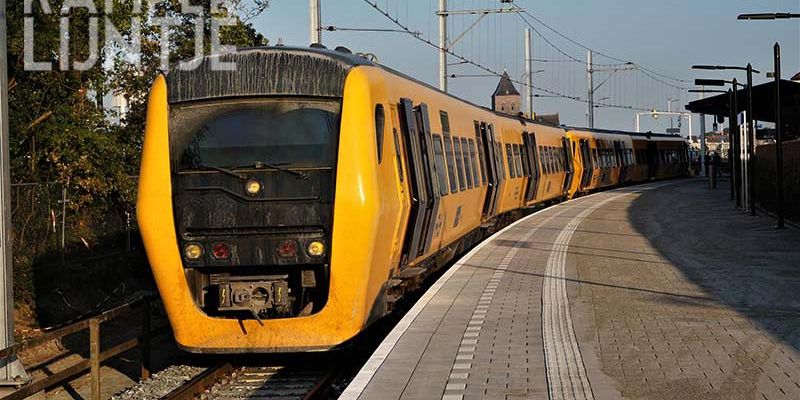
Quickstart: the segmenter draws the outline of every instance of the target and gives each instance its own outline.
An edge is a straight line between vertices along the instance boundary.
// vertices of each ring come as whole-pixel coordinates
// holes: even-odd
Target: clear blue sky
[[[681,0],[659,1],[625,0],[516,0],[517,4],[527,9],[544,22],[575,40],[604,53],[635,62],[663,74],[692,81],[696,77],[731,78],[734,73],[690,71],[690,65],[700,63],[743,65],[749,62],[762,71],[772,71],[772,45],[777,41],[783,46],[783,75],[792,75],[800,70],[800,20],[743,22],[736,19],[737,14],[747,12],[800,12],[800,0]],[[324,41],[328,47],[343,45],[357,52],[376,53],[381,63],[437,86],[438,60],[436,50],[400,33],[379,33],[325,32]],[[488,17],[456,48],[457,52],[499,71],[506,69],[518,79],[523,71],[522,29],[527,25],[514,15]],[[695,96],[661,84],[641,73],[621,72],[614,75],[595,98],[609,97],[605,102],[666,110],[668,98],[679,98],[672,109],[680,108]],[[266,12],[253,21],[257,30],[267,36],[274,45],[279,38],[287,45],[308,45],[308,5],[306,0],[273,0]],[[395,28],[390,22],[362,0],[322,0],[323,25],[363,28]],[[378,4],[425,37],[437,41],[438,26],[433,14],[438,0],[378,0]],[[585,66],[575,63],[539,63],[534,68],[547,70],[537,75],[534,84],[563,93],[586,97]],[[490,95],[497,83],[496,77],[451,79],[451,94],[488,106]],[[562,123],[585,126],[586,104],[565,99],[540,98],[535,101],[538,113],[561,113]],[[602,108],[596,111],[596,127],[632,130],[634,111]],[[566,42],[540,25],[533,25],[572,57],[585,59],[585,51]],[[538,36],[534,36],[536,57],[557,60],[565,58]],[[452,9],[477,8],[500,3],[492,0],[449,0]],[[660,131],[669,126],[668,120],[643,118],[642,129]],[[457,17],[451,21],[455,36],[470,24],[469,17]],[[455,66],[452,72],[462,74],[479,74],[483,71]],[[597,63],[612,63],[607,59],[595,57]],[[605,79],[605,74],[596,74],[596,83]],[[757,83],[766,79],[762,74]]]

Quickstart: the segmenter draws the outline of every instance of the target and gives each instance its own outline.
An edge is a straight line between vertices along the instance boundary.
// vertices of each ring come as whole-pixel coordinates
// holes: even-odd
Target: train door
[[[481,122],[481,128],[484,156],[487,162],[487,169],[488,181],[486,198],[484,202],[483,213],[484,217],[489,217],[495,214],[497,204],[497,200],[499,192],[499,167],[496,155],[496,144],[492,125]]]
[[[660,163],[660,156],[658,148],[657,143],[650,140],[647,144],[647,153],[648,179],[655,179],[658,175],[658,171]]]
[[[474,121],[475,131],[475,140],[477,148],[477,153],[476,155],[478,159],[480,168],[481,180],[483,185],[487,185],[487,170],[485,157],[482,130],[482,126],[483,124],[477,121]]]
[[[407,151],[407,165],[410,181],[412,204],[407,235],[405,240],[403,254],[408,262],[426,253],[429,249],[433,234],[441,196],[434,166],[433,148],[427,107],[424,103],[419,106],[415,107],[410,99],[401,99],[401,125]]]
[[[538,159],[536,150],[537,148],[535,134],[533,133],[523,133],[523,143],[524,155],[530,167],[529,170],[529,179],[525,194],[525,199],[526,203],[531,201],[536,197],[540,178],[540,173]]]
[[[620,162],[620,172],[619,183],[622,184],[628,181],[630,176],[632,167],[631,166],[629,154],[629,149],[626,148],[624,142],[619,142]]]
[[[591,150],[589,146],[589,141],[586,139],[580,139],[580,146],[581,156],[583,167],[583,173],[581,181],[581,188],[589,187],[594,171],[594,166],[592,162],[591,154]]]
[[[563,159],[565,164],[564,166],[565,176],[563,188],[564,191],[568,191],[572,184],[573,179],[574,175],[574,167],[571,149],[570,146],[570,140],[566,137],[562,137],[562,148],[564,156]]]

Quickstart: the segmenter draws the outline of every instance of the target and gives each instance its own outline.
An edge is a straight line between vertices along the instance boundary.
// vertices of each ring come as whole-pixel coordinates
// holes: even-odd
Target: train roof
[[[233,52],[203,56],[173,65],[167,76],[168,96],[169,103],[176,103],[226,97],[269,95],[301,95],[325,97],[342,97],[346,76],[352,68],[361,65],[374,65],[370,61],[362,57],[339,51],[286,47],[258,47],[238,50]],[[237,63],[237,70],[220,70],[215,63]],[[266,76],[274,79],[257,79]]]
[[[645,132],[634,132],[617,130],[613,130],[593,128],[580,127],[566,126],[565,124],[564,128],[569,131],[576,131],[596,133],[613,134],[618,134],[637,137],[655,138],[676,139],[682,140],[683,139],[680,135],[672,134],[661,133]]]
[[[370,66],[380,68],[390,73],[418,84],[470,106],[482,109],[499,117],[518,121],[524,124],[531,124],[563,129],[583,130],[601,133],[618,133],[643,136],[648,135],[596,129],[573,128],[519,116],[505,114],[442,91],[435,87],[387,66],[372,61],[358,54],[354,54],[345,48],[329,49],[320,46],[308,47],[271,46],[239,49],[235,52],[203,56],[174,64],[167,74],[168,96],[169,103],[177,103],[225,97],[237,97],[267,95],[299,95],[329,97],[343,97],[345,79],[350,70],[359,66]],[[239,70],[222,71],[211,68],[215,62],[229,63],[234,62],[240,66]],[[275,79],[252,79],[253,75],[275,77]],[[241,66],[253,73],[241,73]],[[297,71],[291,74],[282,73],[287,70]],[[651,134],[651,136],[670,136],[659,134]]]
[[[369,60],[361,55],[353,54],[343,48],[332,50],[321,47],[300,47],[276,46],[239,49],[235,52],[203,56],[174,64],[167,75],[169,103],[177,103],[227,97],[267,95],[302,95],[328,97],[343,97],[345,79],[350,70],[359,66],[372,66],[411,81],[456,100],[502,117],[520,121],[526,124],[534,124],[562,128],[557,125],[518,116],[510,116],[441,91],[437,88],[401,72]],[[252,74],[242,74],[240,69],[236,71],[221,71],[212,69],[212,62],[233,63],[250,70]],[[275,79],[250,79],[253,75],[277,77]],[[277,73],[288,69],[296,70],[294,74]],[[305,78],[298,80],[298,75]]]

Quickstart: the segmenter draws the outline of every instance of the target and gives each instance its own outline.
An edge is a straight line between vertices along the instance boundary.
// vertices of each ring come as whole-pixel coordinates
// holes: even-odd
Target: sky
[[[765,72],[773,70],[773,44],[779,41],[783,51],[782,72],[789,77],[800,70],[800,19],[777,21],[737,21],[736,15],[748,12],[800,12],[800,0],[668,0],[514,0],[535,17],[571,39],[599,52],[643,66],[657,74],[622,70],[617,67],[595,67],[615,70],[595,73],[595,85],[609,78],[595,96],[597,102],[647,109],[667,110],[670,97],[674,99],[672,110],[679,109],[699,96],[674,87],[691,87],[695,78],[744,79],[744,74],[735,72],[691,71],[692,64],[745,65],[750,61],[755,68]],[[376,54],[380,63],[438,87],[438,51],[404,33],[360,32],[324,32],[323,43],[330,48],[344,46],[356,51]],[[524,29],[529,26],[517,15],[503,14],[486,17],[456,45],[454,51],[496,72],[506,71],[521,82],[524,71]],[[561,94],[587,99],[586,63],[564,62],[572,58],[585,60],[587,52],[526,16],[540,35],[534,34],[534,58],[551,61],[535,63],[534,85]],[[269,8],[253,21],[255,28],[275,44],[280,40],[284,45],[305,46],[309,43],[308,2],[304,0],[271,0]],[[398,28],[363,0],[322,0],[322,25],[352,28]],[[434,15],[438,0],[376,0],[378,6],[425,39],[438,41],[438,23]],[[537,114],[559,113],[563,125],[586,126],[587,103],[563,98],[543,97],[534,99]],[[498,78],[493,76],[451,78],[449,93],[487,107]],[[635,110],[603,107],[595,111],[595,127],[633,131]],[[449,9],[497,8],[498,0],[449,0]],[[663,131],[670,126],[670,118],[641,118],[641,130]],[[455,38],[473,22],[473,16],[451,17],[450,35]],[[466,65],[455,65],[450,72],[462,75],[488,75],[485,71]],[[618,62],[595,54],[594,63],[613,64]],[[685,118],[681,124],[684,137],[689,132]],[[760,84],[767,79],[763,73],[755,79]],[[697,134],[699,117],[692,121]]]

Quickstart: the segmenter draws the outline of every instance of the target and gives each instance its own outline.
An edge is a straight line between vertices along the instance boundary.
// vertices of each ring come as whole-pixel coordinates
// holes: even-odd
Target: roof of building
[[[494,96],[516,95],[519,96],[520,94],[515,87],[509,76],[507,72],[504,72],[493,95]]]
[[[775,94],[776,84],[775,81],[753,86],[753,106],[754,118],[759,121],[770,122],[775,122]],[[730,113],[730,94],[721,94],[716,96],[690,102],[686,107],[689,112],[728,117]],[[780,84],[782,108],[782,115],[785,120],[798,120],[797,110],[800,109],[800,83],[787,80],[782,80]],[[746,89],[739,89],[737,93],[737,114],[748,109],[748,93]]]

